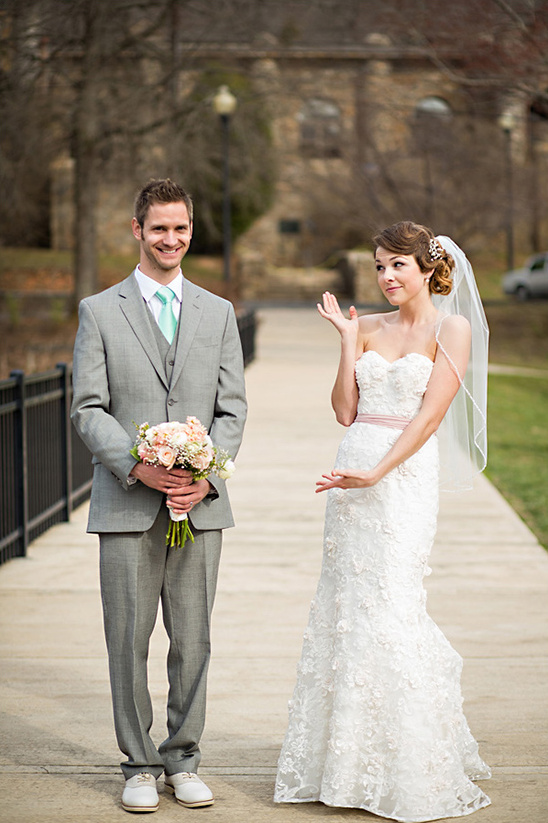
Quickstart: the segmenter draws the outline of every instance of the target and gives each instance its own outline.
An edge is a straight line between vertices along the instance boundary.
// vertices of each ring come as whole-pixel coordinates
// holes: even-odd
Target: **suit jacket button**
[[[169,400],[168,401],[168,405],[172,406],[174,405],[176,401],[172,399],[171,399]]]
[[[169,363],[170,366],[173,366],[174,364],[174,360],[170,360]]]

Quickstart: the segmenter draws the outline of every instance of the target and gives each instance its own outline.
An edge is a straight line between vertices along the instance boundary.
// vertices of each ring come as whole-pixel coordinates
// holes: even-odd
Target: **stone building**
[[[409,157],[409,143],[417,113],[421,111],[442,117],[454,109],[462,111],[466,104],[459,88],[433,67],[428,55],[418,48],[393,48],[386,36],[372,34],[364,45],[281,49],[274,46],[248,50],[245,59],[255,83],[270,104],[279,172],[275,199],[271,207],[241,239],[240,245],[261,251],[275,265],[315,265],[338,249],[345,248],[361,236],[355,220],[349,220],[340,202],[355,198],[358,207],[360,190],[375,186],[384,159],[397,157],[402,166]],[[368,236],[371,226],[365,225],[364,235]]]
[[[492,220],[494,230],[500,230],[501,214],[490,207],[493,198],[499,199],[505,148],[496,118],[509,108],[516,115],[511,148],[515,160],[520,163],[527,153],[529,101],[472,91],[435,65],[428,50],[412,45],[393,45],[388,35],[371,33],[360,43],[305,44],[280,43],[273,35],[265,33],[245,42],[202,42],[194,45],[192,67],[180,71],[179,86],[188,95],[201,71],[216,63],[247,77],[253,93],[268,113],[278,174],[271,205],[238,240],[236,252],[245,281],[248,271],[260,280],[266,267],[307,267],[336,263],[338,251],[361,246],[379,225],[405,216],[431,223],[442,233],[472,235],[477,221],[472,212],[474,205],[483,212],[482,229]],[[129,233],[127,204],[133,194],[133,182],[113,185],[106,179],[99,192],[98,235],[102,249],[124,251],[133,247]],[[64,156],[52,169],[52,245],[59,248],[70,244],[66,215],[71,187],[71,160]],[[475,147],[481,144],[491,148],[488,164]],[[157,145],[155,154],[162,158],[162,145]],[[543,145],[548,145],[544,128]],[[458,63],[458,55],[448,57]]]

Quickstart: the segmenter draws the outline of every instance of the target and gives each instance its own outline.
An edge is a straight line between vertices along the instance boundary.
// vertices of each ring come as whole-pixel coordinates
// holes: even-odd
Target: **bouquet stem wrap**
[[[183,547],[188,539],[194,544],[194,536],[190,527],[187,513],[176,514],[168,507],[170,518],[170,523],[166,537],[166,545],[172,548],[176,548]]]

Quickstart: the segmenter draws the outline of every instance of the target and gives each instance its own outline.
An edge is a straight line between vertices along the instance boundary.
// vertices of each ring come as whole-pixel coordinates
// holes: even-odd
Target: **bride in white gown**
[[[484,398],[475,378],[476,397],[464,383],[472,340],[478,354],[477,339],[467,318],[436,307],[431,296],[452,293],[455,263],[444,246],[466,259],[449,238],[435,239],[430,229],[407,222],[390,227],[374,239],[380,289],[397,311],[358,318],[353,306],[346,320],[334,296],[326,292],[318,312],[339,330],[343,350],[331,400],[339,422],[349,427],[339,449],[335,469],[319,481],[317,491],[328,490],[322,571],[305,635],[297,682],[290,706],[289,726],[279,760],[275,792],[275,802],[322,802],[330,806],[361,808],[386,818],[412,823],[466,815],[489,804],[489,799],[473,781],[491,776],[463,715],[460,682],[462,660],[427,613],[423,577],[429,573],[427,561],[436,531],[439,477],[438,438],[435,434],[457,393],[467,395],[478,430],[484,429]],[[479,470],[485,463],[477,433],[472,450],[480,451]]]

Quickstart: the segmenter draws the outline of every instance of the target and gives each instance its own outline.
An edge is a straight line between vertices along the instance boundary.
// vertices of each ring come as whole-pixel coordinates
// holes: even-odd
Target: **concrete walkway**
[[[231,489],[238,527],[227,532],[214,619],[214,646],[202,772],[217,796],[216,806],[199,811],[186,811],[163,793],[155,820],[178,821],[194,816],[221,823],[296,822],[326,819],[351,823],[379,819],[360,811],[331,809],[318,804],[274,806],[271,799],[276,760],[285,729],[286,713],[308,609],[320,566],[324,498],[313,493],[318,474],[331,467],[341,434],[328,405],[338,354],[337,334],[310,309],[270,309],[262,311],[257,361],[247,369],[250,419]],[[86,510],[82,507],[69,523],[55,527],[32,545],[27,559],[13,560],[0,569],[0,697],[2,712],[0,767],[1,823],[61,823],[68,820],[101,823],[130,820],[119,804],[122,782],[117,765],[120,759],[113,733],[98,584],[96,538],[85,534]],[[486,823],[544,823],[548,818],[548,673],[546,632],[548,612],[548,555],[492,486],[482,477],[474,492],[461,496],[444,495],[438,539],[432,560],[434,573],[428,580],[430,612],[465,660],[463,684],[467,717],[495,777],[484,785],[494,804],[473,817]],[[165,665],[166,642],[159,626],[152,640],[150,679],[156,712],[153,733],[159,742],[164,737]]]

